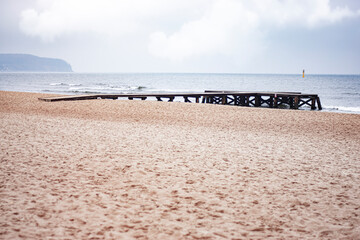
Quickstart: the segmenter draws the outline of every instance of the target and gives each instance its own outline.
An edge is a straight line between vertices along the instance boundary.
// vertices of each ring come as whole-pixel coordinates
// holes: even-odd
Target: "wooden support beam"
[[[273,105],[274,108],[278,108],[278,98],[276,94],[275,93]]]
[[[311,110],[315,110],[316,108],[316,97],[311,97]]]
[[[145,100],[148,98],[146,97],[128,97],[129,100],[133,100],[139,98],[137,99]]]
[[[274,98],[274,108],[279,108],[277,107],[281,104],[281,100],[280,97],[276,96]]]
[[[261,96],[257,95],[255,97],[255,102],[254,106],[257,107],[261,106]]]
[[[244,106],[245,106],[245,101],[246,103],[245,98],[245,96],[238,96],[238,101],[237,105]]]
[[[294,98],[292,97],[288,97],[288,103],[291,109],[295,108],[294,107]]]
[[[227,96],[227,101],[228,99],[227,104],[232,104],[232,102],[235,106],[236,96],[229,95],[231,96]]]
[[[271,107],[273,99],[272,101],[272,98],[274,97],[269,96],[268,99],[262,98],[260,98],[260,107],[262,104],[266,104],[270,107]]]
[[[240,98],[239,105],[243,106],[247,106],[245,105],[249,106],[247,104],[248,102],[248,98],[245,96],[240,96]]]
[[[321,99],[317,96],[316,98],[317,102],[318,110],[322,110],[322,106],[320,100]]]
[[[169,97],[168,103],[169,102],[173,102],[173,101],[175,97]]]
[[[244,106],[250,106],[250,96],[245,96],[244,99]]]
[[[191,104],[191,102],[188,98],[188,96],[184,96],[184,101],[186,102],[190,102]]]
[[[269,107],[272,108],[274,107],[274,97],[272,96],[270,96],[269,101]]]
[[[296,96],[294,98],[294,109],[298,109],[299,107],[299,98],[300,97]]]
[[[212,99],[212,103],[215,104],[222,104],[223,100],[222,96],[213,96]]]
[[[225,95],[223,96],[222,97],[222,103],[223,105],[227,104],[227,96]]]
[[[162,101],[161,97],[158,96],[156,97],[157,101]]]
[[[299,102],[299,107],[303,106],[304,105],[312,106],[311,105],[310,103],[312,99],[311,98],[307,100],[303,100],[301,98]]]
[[[234,96],[234,105],[240,105],[240,97],[238,96]]]

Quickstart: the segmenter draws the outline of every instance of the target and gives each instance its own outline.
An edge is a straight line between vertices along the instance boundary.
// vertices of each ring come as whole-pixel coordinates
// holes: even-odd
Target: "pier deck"
[[[309,106],[313,110],[317,109],[321,110],[322,108],[319,96],[316,94],[306,94],[298,92],[252,92],[230,91],[210,91],[208,90],[201,93],[142,93],[120,94],[101,94],[79,95],[55,97],[40,98],[38,99],[46,102],[65,101],[83,100],[96,99],[109,99],[128,98],[129,100],[138,99],[145,100],[150,97],[155,98],[159,101],[163,101],[164,99],[170,102],[174,101],[175,98],[183,98],[184,102],[189,102],[230,105],[243,106],[263,107],[267,106],[271,108],[277,108],[281,105],[287,105],[292,109],[298,109],[305,105]]]

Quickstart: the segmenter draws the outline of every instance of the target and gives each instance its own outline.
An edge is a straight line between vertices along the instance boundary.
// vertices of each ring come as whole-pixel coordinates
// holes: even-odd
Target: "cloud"
[[[89,32],[90,33],[112,35],[117,36],[127,34],[132,34],[141,31],[143,27],[148,25],[150,20],[156,25],[156,21],[163,20],[171,16],[179,16],[183,8],[188,9],[190,5],[195,6],[199,3],[205,0],[194,0],[193,4],[185,1],[186,5],[180,0],[173,0],[170,5],[167,0],[120,0],[122,1],[114,0],[38,0],[35,7],[21,11],[20,29],[28,35],[38,37],[47,42],[56,40],[60,36],[69,34]]]
[[[357,16],[360,14],[351,11],[346,7],[332,9],[328,0],[304,0],[300,1],[290,0],[260,0],[248,1],[226,0],[215,0],[211,2],[211,7],[198,19],[184,23],[179,30],[169,34],[159,31],[152,33],[150,37],[149,49],[150,53],[156,56],[172,60],[179,61],[193,56],[213,54],[227,54],[232,50],[248,56],[256,53],[259,49],[264,48],[263,37],[266,32],[274,28],[299,27],[315,28],[325,24],[330,24],[341,20],[344,18]]]
[[[161,58],[179,61],[189,58],[199,56],[242,54],[248,56],[264,48],[266,33],[272,30],[293,27],[314,28],[340,21],[345,18],[360,16],[360,11],[353,11],[346,7],[331,7],[329,0],[222,0],[85,0],[38,0],[37,5],[32,8],[24,10],[21,14],[20,28],[27,35],[38,37],[47,42],[56,41],[57,38],[74,34],[91,33],[103,37],[120,38],[124,36],[133,36],[138,38],[148,36],[148,50],[151,55]]]
[[[179,61],[185,57],[196,55],[204,55],[220,53],[226,54],[231,50],[232,46],[229,44],[235,33],[239,31],[248,34],[252,34],[252,30],[258,25],[258,16],[251,12],[246,10],[241,2],[242,1],[221,1],[213,1],[211,7],[199,19],[185,23],[180,30],[170,35],[167,35],[163,32],[155,32],[151,34],[150,39],[149,50],[153,55]],[[246,21],[246,24],[242,24],[242,21]]]

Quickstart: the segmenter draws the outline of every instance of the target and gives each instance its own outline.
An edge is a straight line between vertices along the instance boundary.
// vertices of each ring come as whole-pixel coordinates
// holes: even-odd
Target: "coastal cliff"
[[[49,58],[45,58],[32,55],[28,54],[0,54],[0,72],[72,72],[72,68],[70,64],[65,61],[61,59]]]

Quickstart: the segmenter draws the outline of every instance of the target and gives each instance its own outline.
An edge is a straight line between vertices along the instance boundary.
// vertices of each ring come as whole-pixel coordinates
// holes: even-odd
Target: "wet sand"
[[[204,104],[117,100],[97,100],[49,103],[36,100],[44,94],[0,92],[0,188],[0,239],[258,239],[360,239],[360,115],[305,111],[251,108]]]

